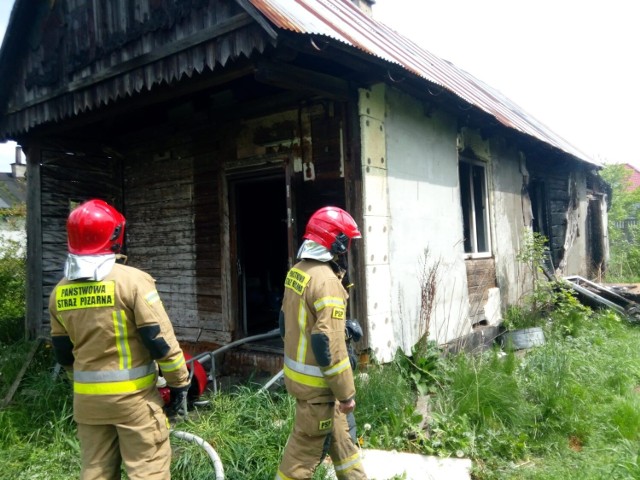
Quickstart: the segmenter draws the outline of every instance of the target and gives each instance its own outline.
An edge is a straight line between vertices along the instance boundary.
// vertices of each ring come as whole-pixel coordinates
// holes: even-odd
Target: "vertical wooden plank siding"
[[[124,169],[124,192],[128,225],[127,244],[128,263],[146,271],[156,279],[158,289],[180,341],[223,344],[232,340],[228,316],[223,316],[223,303],[221,269],[221,249],[219,169],[216,143],[208,139],[192,138],[188,140],[177,138],[164,139],[163,143],[144,143],[128,154]]]
[[[41,152],[40,169],[41,196],[38,208],[41,210],[41,234],[36,238],[41,238],[40,267],[41,271],[40,312],[42,323],[42,333],[48,336],[49,328],[48,299],[55,284],[62,278],[64,263],[67,253],[66,220],[72,207],[79,203],[94,198],[100,198],[122,210],[119,160],[105,155],[84,153],[77,150],[58,151],[43,148]]]
[[[567,229],[566,216],[570,200],[568,190],[569,174],[569,170],[561,164],[558,164],[548,159],[535,159],[535,161],[527,162],[527,168],[531,174],[531,178],[543,181],[546,186],[546,196],[545,200],[548,206],[549,246],[554,267],[557,267],[565,255],[564,248],[565,237]]]
[[[469,314],[469,318],[471,325],[475,325],[487,319],[484,310],[487,302],[489,289],[497,287],[496,277],[495,258],[485,258],[483,259],[467,259],[465,262],[466,267],[470,309]]]

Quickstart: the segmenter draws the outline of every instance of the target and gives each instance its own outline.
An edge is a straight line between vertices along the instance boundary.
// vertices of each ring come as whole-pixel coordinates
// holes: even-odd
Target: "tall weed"
[[[440,396],[440,404],[445,403],[454,415],[467,417],[473,426],[479,429],[493,429],[507,427],[518,427],[528,415],[526,409],[527,405],[523,398],[523,394],[513,373],[515,365],[513,352],[502,358],[495,350],[478,357],[464,354],[458,355],[452,359],[452,364],[448,373],[448,381]]]
[[[358,423],[358,431],[361,443],[364,447],[388,449],[409,447],[409,431],[415,430],[417,425],[422,421],[422,416],[415,410],[416,395],[411,386],[410,380],[403,373],[396,363],[385,365],[374,364],[356,378],[357,406],[355,416]]]

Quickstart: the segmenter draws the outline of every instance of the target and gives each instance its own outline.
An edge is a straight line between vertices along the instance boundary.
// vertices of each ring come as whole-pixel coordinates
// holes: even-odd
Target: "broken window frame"
[[[465,258],[487,258],[492,256],[491,230],[489,200],[487,166],[485,162],[460,156],[459,161],[460,199],[462,212],[463,228],[463,247],[465,251]]]

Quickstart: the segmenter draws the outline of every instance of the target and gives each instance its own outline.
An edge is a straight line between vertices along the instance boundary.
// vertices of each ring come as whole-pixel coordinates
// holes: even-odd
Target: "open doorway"
[[[262,171],[260,176],[249,176],[232,179],[231,188],[235,216],[237,257],[236,261],[239,311],[243,336],[251,336],[264,333],[278,327],[278,319],[284,288],[283,283],[288,267],[288,250],[286,188],[284,171],[266,175]]]
[[[588,274],[589,278],[594,279],[600,282],[605,272],[606,254],[604,225],[607,223],[603,219],[603,205],[607,205],[601,195],[595,195],[591,194],[589,200],[587,214],[587,236],[586,241],[587,251],[587,255],[589,259],[589,267]]]

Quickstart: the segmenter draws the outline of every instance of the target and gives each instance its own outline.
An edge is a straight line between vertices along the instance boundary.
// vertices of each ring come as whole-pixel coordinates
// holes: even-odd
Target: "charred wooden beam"
[[[118,115],[129,115],[139,109],[150,107],[196,93],[216,88],[253,73],[254,67],[249,64],[242,64],[236,68],[225,70],[219,73],[215,73],[198,76],[178,84],[164,85],[158,86],[147,92],[143,92],[135,97],[113,103],[107,107],[103,108],[70,118],[65,121],[41,126],[31,133],[40,138],[55,135],[60,135],[76,129],[85,127],[89,124],[117,119]]]
[[[327,60],[349,72],[349,79],[353,81],[368,84],[384,80],[384,69],[379,67],[388,63],[345,44],[327,39],[295,35],[291,32],[284,32],[279,41],[279,48],[288,48],[297,51],[314,59]],[[398,70],[402,68],[397,66]]]
[[[236,0],[236,3],[247,12],[263,29],[271,38],[275,39],[279,36],[273,28],[271,23],[266,19],[262,13],[247,0]]]
[[[29,338],[34,339],[41,333],[40,328],[42,324],[42,313],[45,308],[43,286],[42,282],[43,274],[43,262],[42,241],[27,241],[27,255],[30,260],[27,265],[27,284],[26,327]],[[42,152],[39,145],[32,145],[25,149],[29,175],[27,187],[27,207],[29,214],[27,220],[27,239],[42,239],[41,177],[40,166],[42,162]]]
[[[346,101],[349,97],[349,84],[345,80],[329,75],[310,70],[297,67],[287,64],[280,64],[272,62],[262,61],[256,65],[255,77],[257,81],[289,90],[305,91],[320,95],[324,97],[341,101]]]
[[[223,118],[228,121],[238,119],[251,117],[288,109],[294,106],[308,98],[308,92],[297,92],[285,91],[280,93],[274,94],[247,102],[236,104],[232,107],[217,108],[214,104],[208,113],[211,118]]]
[[[200,30],[194,34],[156,49],[150,52],[131,59],[104,70],[97,74],[73,81],[45,96],[20,105],[19,109],[7,111],[7,116],[38,104],[43,103],[68,93],[76,92],[95,84],[105,81],[171,56],[195,46],[215,39],[225,34],[249,25],[254,21],[251,16],[246,13],[241,13],[223,21],[211,27]]]

